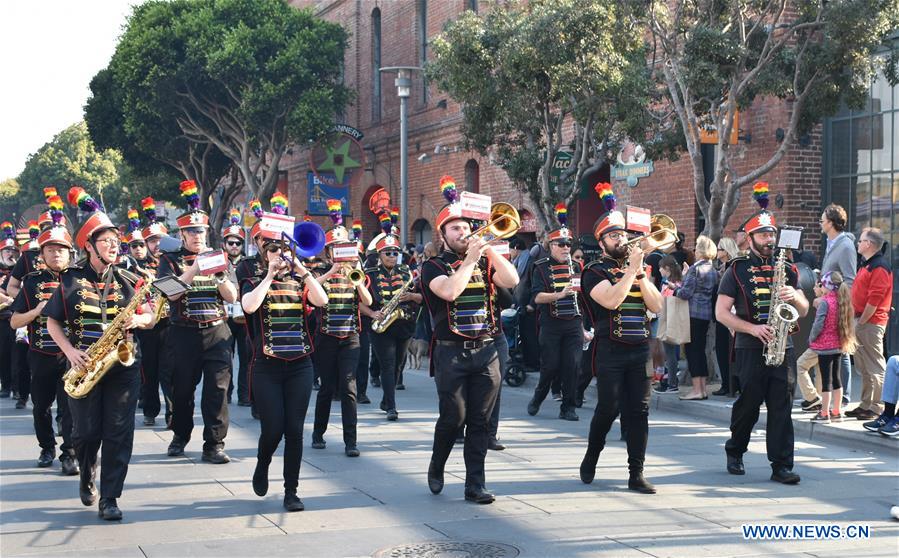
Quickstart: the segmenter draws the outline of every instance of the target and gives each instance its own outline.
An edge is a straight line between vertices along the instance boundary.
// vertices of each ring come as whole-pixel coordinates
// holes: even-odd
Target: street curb
[[[865,431],[862,427],[862,422],[852,419],[838,425],[814,423],[809,420],[811,414],[797,415],[794,407],[793,422],[795,440],[820,444],[834,443],[876,453],[885,456],[899,456],[899,443],[894,439]],[[677,398],[676,394],[664,395],[653,393],[650,404],[651,409],[675,413],[696,418],[701,418],[726,427],[730,425],[731,411],[734,400],[711,397],[707,400],[695,401],[684,401]],[[766,428],[767,416],[766,409],[762,406],[756,428]],[[849,428],[844,425],[855,425],[859,428]]]

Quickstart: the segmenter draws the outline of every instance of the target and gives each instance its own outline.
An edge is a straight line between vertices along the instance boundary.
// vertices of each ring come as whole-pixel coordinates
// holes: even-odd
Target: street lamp
[[[408,203],[408,138],[406,104],[411,93],[412,83],[411,74],[416,71],[420,71],[421,67],[404,66],[381,67],[378,72],[396,73],[395,85],[400,102],[400,147],[401,151],[400,160],[400,178],[401,186],[399,223],[401,235],[401,243],[404,247],[407,242],[408,229],[407,225]]]

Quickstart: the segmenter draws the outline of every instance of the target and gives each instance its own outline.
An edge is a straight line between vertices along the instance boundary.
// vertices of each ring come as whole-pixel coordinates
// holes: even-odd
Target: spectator
[[[749,253],[750,249],[750,239],[748,235],[742,230],[738,230],[736,233],[735,241],[737,245],[740,255],[745,255]]]
[[[721,387],[712,395],[720,396],[729,395],[731,391],[731,357],[732,335],[728,328],[716,320],[715,325],[715,347],[716,357],[721,377]],[[740,255],[738,247],[735,241],[728,237],[724,237],[719,240],[717,250],[717,263],[719,279],[731,261]],[[738,380],[734,378],[734,391],[739,391],[737,384]]]
[[[858,420],[868,421],[877,417],[883,410],[880,404],[882,388],[886,363],[883,354],[883,337],[888,320],[892,299],[892,275],[888,262],[881,252],[884,242],[884,236],[879,229],[870,227],[863,230],[859,238],[858,253],[862,256],[863,261],[852,287],[852,302],[857,322],[856,335],[860,346],[856,355],[856,363],[862,378],[862,388],[859,406],[852,411],[847,412],[845,416],[853,416]]]
[[[706,384],[708,376],[708,366],[705,352],[708,327],[713,315],[714,307],[713,299],[718,287],[719,277],[712,263],[717,253],[716,245],[708,236],[700,235],[696,240],[695,255],[696,262],[687,270],[682,286],[674,291],[676,297],[689,301],[690,313],[690,342],[685,347],[693,388],[691,392],[680,398],[686,400],[707,399]]]
[[[818,366],[818,355],[812,348],[808,348],[797,358],[797,384],[802,394],[803,400],[801,404],[802,410],[808,412],[816,412],[821,410],[822,406],[822,400],[820,394],[822,387],[821,376],[820,371],[815,377],[813,382],[809,371],[814,367]],[[816,309],[825,293],[819,280],[814,286],[815,299],[812,304]]]
[[[895,413],[897,401],[899,401],[899,355],[894,355],[889,358],[887,365],[883,386],[883,396],[882,398],[884,409],[880,416],[876,419],[863,425],[865,429],[874,432],[878,432],[886,436],[893,437],[899,435],[899,421]]]
[[[691,256],[684,248],[685,234],[679,231],[677,234],[678,239],[675,243],[674,250],[670,254],[677,260],[679,264],[683,266],[685,263],[689,265],[693,263]]]
[[[665,342],[661,342],[665,356],[665,367],[662,379],[654,391],[661,394],[668,393],[675,393],[679,391],[678,368],[680,345]],[[674,296],[674,291],[681,286],[683,278],[681,266],[673,256],[667,254],[659,263],[659,270],[662,277],[662,285],[661,294],[665,297]]]
[[[851,292],[838,271],[824,273],[819,281],[823,295],[818,300],[816,315],[809,336],[809,346],[818,356],[821,385],[821,410],[810,420],[818,422],[842,421],[841,407],[842,393],[839,367],[840,355],[853,353],[855,349],[854,319],[851,300]]]
[[[820,223],[822,233],[827,237],[825,253],[820,269],[822,275],[830,271],[840,271],[847,285],[851,288],[855,279],[858,260],[855,248],[855,236],[845,230],[848,223],[847,213],[841,205],[829,204],[822,213]],[[844,388],[843,393],[843,401],[848,404],[851,397],[851,363],[847,354],[841,361],[841,377]]]

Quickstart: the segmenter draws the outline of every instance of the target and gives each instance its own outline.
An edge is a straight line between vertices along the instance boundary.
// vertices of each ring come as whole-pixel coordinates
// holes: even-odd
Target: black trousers
[[[199,329],[172,324],[169,332],[173,363],[173,431],[185,443],[189,442],[194,425],[195,391],[202,378],[201,412],[204,421],[203,440],[203,451],[224,447],[224,440],[228,433],[229,417],[227,402],[227,392],[231,377],[231,332],[225,323],[211,328]]]
[[[587,350],[582,350],[580,354],[580,360],[578,366],[578,379],[577,392],[578,398],[583,399],[586,391],[593,379],[593,360],[592,343]]]
[[[488,423],[488,429],[489,439],[497,440],[498,436],[498,429],[501,401],[502,381],[508,369],[510,357],[509,349],[507,340],[504,334],[500,334],[495,337],[494,342],[497,348],[497,353],[499,361],[500,376],[501,380],[497,388],[496,400]]]
[[[371,332],[370,336],[373,349],[379,363],[383,394],[382,401],[387,409],[396,409],[395,390],[405,364],[407,351],[411,340],[411,331],[403,324],[395,324],[382,333]]]
[[[369,367],[371,360],[371,354],[372,350],[371,343],[371,327],[372,319],[363,316],[361,331],[359,334],[360,350],[360,354],[356,370],[356,381],[357,393],[360,397],[367,394],[369,371]]]
[[[485,487],[485,461],[488,443],[488,421],[492,414],[501,380],[498,351],[495,343],[490,343],[478,349],[466,350],[459,346],[442,345],[438,342],[434,347],[433,356],[435,360],[434,371],[439,401],[439,414],[435,428],[432,461],[442,470],[451,452],[460,428],[465,425],[464,457],[466,468],[465,487]]]
[[[583,338],[580,320],[571,320],[571,324],[565,324],[564,327],[556,324],[546,327],[541,327],[539,336],[540,350],[540,378],[534,392],[534,400],[538,403],[542,403],[549,392],[554,380],[559,379],[561,386],[562,398],[561,411],[574,410],[576,397],[578,362],[582,352]]]
[[[251,350],[246,328],[245,324],[235,322],[233,319],[229,318],[227,323],[232,335],[231,352],[233,357],[235,349],[238,356],[237,392],[239,402],[248,402],[250,399],[250,393],[247,374],[249,362],[251,358]],[[231,399],[234,387],[234,376],[232,371],[232,380],[229,386],[228,393],[228,399]]]
[[[31,390],[31,373],[28,359],[29,345],[23,342],[21,343],[17,342],[13,344],[12,361],[12,366],[13,384],[18,394],[20,400],[26,401],[29,397]]]
[[[741,394],[733,404],[731,422],[731,437],[725,444],[726,453],[731,456],[740,457],[746,452],[752,431],[758,419],[760,406],[764,401],[767,411],[767,422],[766,435],[767,455],[773,470],[784,468],[792,469],[794,454],[794,436],[791,416],[792,402],[792,390],[795,378],[788,370],[788,362],[793,359],[793,349],[788,349],[783,363],[776,367],[765,366],[761,349],[736,349],[735,365],[739,375],[741,386]]]
[[[707,360],[705,352],[707,344],[707,335],[709,324],[709,320],[699,319],[690,317],[690,326],[691,342],[685,345],[685,351],[689,370],[691,378],[708,377],[709,374]]]
[[[171,374],[163,372],[163,368],[170,365],[170,359],[166,358],[165,343],[168,329],[168,325],[156,327],[150,330],[139,330],[134,332],[140,343],[142,356],[141,361],[141,376],[142,380],[141,395],[141,405],[144,417],[156,418],[161,410],[159,395],[161,385],[165,404],[165,415],[167,419],[171,414],[171,387],[170,382]]]
[[[590,425],[587,454],[599,455],[605,444],[606,437],[619,411],[627,447],[629,472],[633,474],[643,472],[648,436],[648,418],[651,378],[646,373],[646,363],[648,356],[648,345],[629,345],[609,342],[596,344],[594,356],[597,375],[597,403]]]
[[[0,390],[16,391],[13,386],[12,363],[12,356],[15,343],[15,332],[10,326],[10,321],[7,317],[6,319],[0,319]]]
[[[539,369],[540,365],[539,344],[537,329],[537,311],[531,312],[521,312],[519,322],[520,349],[524,364],[529,369]]]
[[[119,366],[112,368],[96,386],[82,399],[69,398],[69,406],[73,421],[72,438],[76,456],[84,475],[96,470],[99,451],[102,445],[100,485],[99,489],[101,498],[117,498],[121,495],[133,449],[134,427],[134,416],[140,391],[139,362],[127,368]]]
[[[731,343],[732,339],[730,331],[727,327],[718,322],[715,322],[716,333],[715,340],[715,348],[716,358],[721,375],[721,388],[725,391],[731,393]]]
[[[29,362],[32,373],[31,391],[35,432],[40,448],[55,450],[56,442],[53,425],[52,406],[55,399],[57,403],[63,441],[61,448],[62,455],[75,456],[72,438],[72,419],[69,409],[69,398],[64,389],[63,375],[69,368],[68,361],[64,355],[49,355],[35,351],[29,351]]]
[[[312,390],[313,376],[313,368],[310,356],[290,361],[261,356],[254,359],[252,366],[252,376],[254,400],[259,411],[261,429],[258,443],[257,458],[259,463],[268,466],[282,438],[284,439],[284,460],[283,467],[284,489],[296,491],[303,451],[303,429]]]
[[[322,438],[328,426],[333,395],[339,389],[344,442],[347,447],[355,447],[357,442],[356,368],[358,363],[360,347],[358,335],[354,333],[345,339],[319,333],[316,337],[313,358],[314,365],[319,375],[321,386],[317,394],[313,435],[314,440]]]

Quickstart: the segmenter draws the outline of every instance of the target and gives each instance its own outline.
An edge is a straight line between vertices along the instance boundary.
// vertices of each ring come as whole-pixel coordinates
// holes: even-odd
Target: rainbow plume
[[[385,234],[390,234],[392,229],[392,221],[391,216],[389,212],[386,210],[379,214],[379,225],[382,230]]]
[[[0,223],[0,229],[4,238],[14,238],[16,233],[14,226],[11,222],[7,221],[3,221],[5,222]]]
[[[37,221],[31,220],[28,224],[28,228],[29,236],[32,240],[37,239],[40,233],[40,229],[39,225]]]
[[[283,215],[287,215],[288,202],[287,198],[281,193],[276,193],[270,200],[272,212],[278,214]]]
[[[70,188],[67,197],[70,205],[76,207],[85,212],[89,212],[100,211],[100,204],[90,196],[84,189],[79,186],[74,186]]]
[[[58,226],[61,222],[63,218],[63,210],[64,204],[61,198],[58,194],[55,194],[48,198],[48,203],[50,215],[54,226]]]
[[[604,205],[606,211],[614,211],[617,205],[617,201],[611,185],[610,183],[598,183],[594,188]]]
[[[362,222],[359,218],[353,221],[351,229],[353,236],[354,240],[361,240],[362,234]]]
[[[440,189],[443,196],[449,204],[457,203],[459,194],[453,178],[448,175],[444,175],[440,181]]]
[[[340,200],[336,199],[328,199],[326,203],[329,213],[331,219],[335,226],[339,226],[342,224],[343,220],[341,212],[342,210],[342,204]]]
[[[560,225],[564,227],[567,225],[567,214],[568,212],[566,204],[564,202],[560,202],[554,207],[556,218]]]
[[[49,202],[50,198],[51,198],[58,195],[57,189],[53,186],[48,186],[43,189],[44,196],[47,201]]]
[[[257,219],[261,219],[263,214],[261,203],[258,199],[252,199],[249,203],[249,209]]]
[[[763,209],[767,209],[769,201],[769,186],[767,182],[757,182],[753,188],[753,197],[757,204]]]
[[[236,208],[232,208],[229,213],[229,221],[231,225],[239,225],[241,220],[241,214]]]
[[[140,229],[141,225],[138,211],[134,208],[129,208],[127,213],[128,223],[128,232],[131,232]]]
[[[151,197],[147,197],[141,200],[142,209],[145,217],[150,224],[156,223],[156,208],[154,199]]]
[[[199,197],[196,182],[193,180],[185,180],[180,183],[179,187],[182,197],[186,200],[189,211],[194,211],[198,209],[200,200]]]

